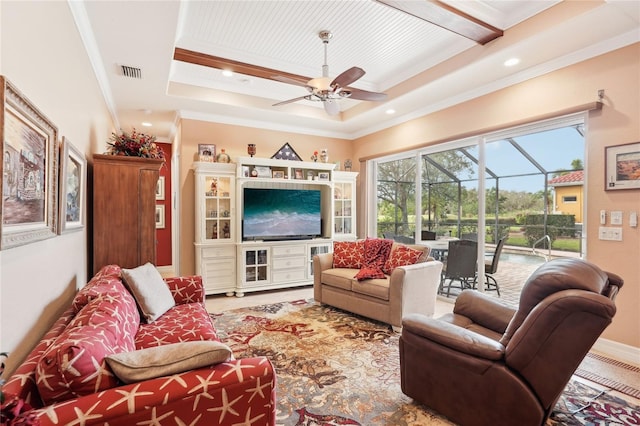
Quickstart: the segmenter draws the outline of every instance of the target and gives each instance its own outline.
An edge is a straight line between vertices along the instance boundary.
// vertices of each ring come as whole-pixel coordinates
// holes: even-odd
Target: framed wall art
[[[156,229],[164,229],[165,227],[165,206],[163,205],[156,205],[155,208],[156,208],[155,215]]]
[[[156,185],[156,192],[155,196],[156,200],[165,200],[165,176],[159,176],[159,178]]]
[[[640,189],[640,142],[605,147],[605,190]]]
[[[58,229],[60,234],[83,229],[85,221],[86,187],[86,157],[65,137],[63,137],[60,149],[60,181],[59,220]]]
[[[57,236],[58,218],[58,129],[50,120],[3,76],[0,76],[0,95],[2,106],[0,113],[0,134],[2,142],[2,179],[1,240],[0,249],[6,249]]]

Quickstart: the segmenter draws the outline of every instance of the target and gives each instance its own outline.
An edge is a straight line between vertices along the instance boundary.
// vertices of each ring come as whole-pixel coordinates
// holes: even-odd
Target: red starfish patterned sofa
[[[275,425],[275,371],[266,357],[235,359],[231,356],[219,363],[155,378],[124,384],[109,367],[106,356],[115,353],[139,353],[140,349],[183,345],[187,342],[214,342],[219,340],[204,303],[204,289],[200,276],[169,278],[165,280],[176,304],[153,322],[142,321],[135,299],[122,282],[120,266],[110,265],[104,267],[75,297],[73,303],[57,321],[2,388],[7,401],[16,401],[11,408],[24,404],[20,415],[8,424],[73,425],[158,425],[162,424],[185,425]]]

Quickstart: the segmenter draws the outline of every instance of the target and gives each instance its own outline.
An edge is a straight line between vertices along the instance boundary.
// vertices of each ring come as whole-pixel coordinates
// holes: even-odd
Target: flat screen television
[[[314,189],[285,189],[263,188],[243,188],[242,236],[243,240],[266,240],[270,241],[292,239],[307,239],[321,236],[322,230],[321,207],[321,191]]]

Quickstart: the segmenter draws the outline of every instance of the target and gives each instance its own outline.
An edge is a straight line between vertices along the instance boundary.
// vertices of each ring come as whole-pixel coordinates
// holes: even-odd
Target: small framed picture
[[[205,161],[214,162],[216,157],[216,144],[199,144],[198,149],[199,161]]]
[[[156,187],[156,200],[165,200],[165,177],[163,176],[159,176]]]
[[[248,178],[249,176],[250,178],[251,169],[249,166],[242,166],[242,177]]]
[[[614,146],[609,146],[605,148],[605,190],[640,189],[640,142]]]
[[[275,179],[284,179],[284,171],[276,170],[275,169],[272,173],[272,177]]]
[[[164,229],[165,227],[165,206],[163,205],[156,205],[155,218],[156,225],[156,229]]]
[[[318,175],[318,180],[321,181],[328,181],[329,179],[329,172],[319,172]]]
[[[304,179],[303,174],[303,173],[302,169],[300,169],[296,168],[295,170],[294,168],[294,178],[298,180],[303,179]]]
[[[60,209],[59,216],[60,223],[58,229],[59,233],[63,233],[71,231],[80,230],[84,227],[84,209],[86,193],[86,160],[83,154],[69,142],[68,138],[64,137],[62,139],[60,165],[60,197],[59,205]]]
[[[271,172],[271,168],[267,166],[255,166],[254,169],[257,173],[257,177],[262,178],[271,178],[272,176]]]

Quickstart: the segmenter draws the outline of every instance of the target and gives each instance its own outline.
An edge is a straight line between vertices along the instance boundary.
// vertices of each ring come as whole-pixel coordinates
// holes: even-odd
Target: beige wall
[[[195,270],[195,254],[194,243],[195,239],[194,212],[194,183],[192,165],[197,157],[198,143],[215,143],[218,153],[222,147],[231,156],[233,163],[238,156],[247,156],[247,143],[255,143],[257,152],[255,157],[270,158],[287,142],[293,148],[303,161],[309,161],[313,152],[328,148],[329,162],[341,161],[341,169],[345,159],[351,158],[351,142],[347,140],[314,136],[246,127],[190,120],[182,120],[180,134],[181,151],[180,172],[179,178],[181,195],[180,210],[181,219],[180,230],[181,234],[180,247],[180,274],[193,274]]]
[[[105,142],[112,129],[112,123],[68,6],[67,2],[4,2],[0,3],[0,71],[58,127],[60,137],[65,136],[83,153],[104,152]],[[57,237],[0,252],[0,350],[10,352],[7,372],[26,354],[59,315],[59,311],[67,307],[77,288],[87,282],[87,244],[88,234],[86,226],[83,231],[65,234]]]
[[[429,145],[441,140],[455,140],[462,135],[477,134],[488,129],[505,128],[578,105],[595,102],[598,89],[605,89],[604,109],[589,114],[586,144],[586,200],[588,207],[587,218],[587,259],[623,277],[626,283],[617,300],[618,312],[612,324],[604,333],[605,338],[640,349],[640,261],[640,228],[631,228],[628,223],[628,212],[634,210],[640,212],[640,190],[604,191],[604,146],[640,141],[640,43],[522,83],[453,107],[359,139],[354,144],[354,158],[360,159],[408,148]],[[625,213],[624,238],[622,242],[601,241],[597,239],[599,222],[598,216],[600,209],[621,210]],[[361,208],[359,221],[363,224],[364,214]]]

